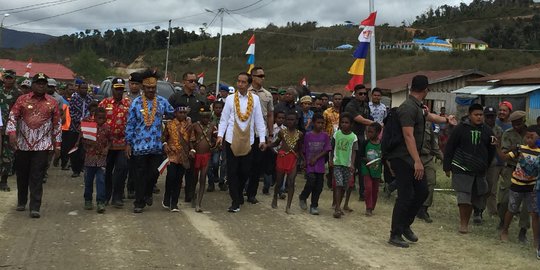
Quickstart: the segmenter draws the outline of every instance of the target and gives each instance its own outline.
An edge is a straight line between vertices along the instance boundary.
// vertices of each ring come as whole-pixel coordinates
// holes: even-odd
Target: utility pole
[[[2,41],[3,25],[4,21],[6,17],[10,16],[10,14],[9,13],[5,13],[3,16],[3,17],[0,23],[0,48],[1,50],[3,43],[2,45]]]
[[[376,82],[377,84],[376,77],[376,47],[375,40],[376,42],[375,35],[375,27],[374,25],[373,30],[370,42],[370,69],[371,85],[372,89],[376,87]],[[374,4],[374,0],[369,0],[370,8],[369,6],[370,14],[374,12],[375,11]]]
[[[221,65],[222,42],[223,24],[223,20],[224,14],[227,10],[224,8],[219,8],[217,14],[214,11],[207,9],[204,10],[207,12],[216,14],[216,16],[220,16],[220,29],[219,40],[218,59],[217,75],[216,84],[215,95],[218,96],[219,94],[220,73]]]
[[[170,44],[171,34],[171,21],[173,20],[169,20],[168,23],[169,23],[168,28],[167,46],[166,55],[165,72],[165,77],[166,81],[169,81],[168,71],[169,53]]]

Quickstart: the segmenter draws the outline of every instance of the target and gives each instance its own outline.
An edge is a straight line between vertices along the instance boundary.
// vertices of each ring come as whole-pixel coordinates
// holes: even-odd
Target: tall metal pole
[[[4,21],[6,17],[10,16],[10,14],[9,13],[5,13],[4,15],[3,13],[3,17],[0,23],[0,48],[1,50],[3,43],[2,45],[2,41],[3,25]]]
[[[373,31],[371,36],[370,45],[370,69],[371,85],[372,89],[376,87],[377,86],[376,75],[376,46],[375,41],[376,43],[375,34],[375,28],[374,26]],[[374,4],[374,0],[369,0],[370,6],[370,13],[374,12],[375,11]]]
[[[221,24],[220,29],[219,46],[218,53],[218,65],[217,70],[216,89],[216,95],[217,97],[219,93],[220,73],[221,62],[222,44],[222,40],[223,22],[223,18],[225,9],[224,8],[220,8],[218,12],[220,12],[217,14],[221,16],[220,20]]]
[[[169,53],[170,44],[171,34],[171,20],[169,20],[168,32],[167,43],[166,59],[165,68],[165,77],[167,81],[169,80],[168,71]]]

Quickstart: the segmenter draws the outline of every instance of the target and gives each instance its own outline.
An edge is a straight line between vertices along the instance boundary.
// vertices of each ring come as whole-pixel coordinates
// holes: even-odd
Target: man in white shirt
[[[216,145],[219,146],[223,144],[226,155],[227,163],[227,172],[229,184],[229,193],[233,202],[227,211],[234,213],[240,211],[240,205],[244,203],[243,190],[246,181],[249,176],[251,168],[251,146],[255,140],[255,129],[260,139],[259,148],[263,151],[266,147],[266,128],[262,112],[260,101],[258,96],[247,91],[252,80],[249,74],[243,72],[238,74],[237,81],[237,91],[226,98],[225,104],[220,121]]]
[[[369,104],[371,115],[374,121],[380,123],[378,124],[383,124],[383,120],[387,115],[387,110],[386,106],[382,103],[381,104],[382,92],[379,88],[375,88],[372,90],[371,97],[372,101],[369,102]]]

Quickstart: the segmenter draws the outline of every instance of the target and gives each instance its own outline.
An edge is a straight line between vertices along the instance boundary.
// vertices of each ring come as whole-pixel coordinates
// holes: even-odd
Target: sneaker
[[[388,243],[397,247],[406,248],[410,247],[409,246],[409,244],[405,241],[401,235],[393,235],[395,236],[391,236],[388,242]]]
[[[111,205],[115,207],[116,208],[123,208],[124,204],[121,200],[115,200],[117,201],[112,201]]]
[[[310,214],[315,215],[319,215],[319,211],[317,207],[311,207],[310,210]]]
[[[17,205],[16,210],[17,211],[25,211],[25,205]]]
[[[408,228],[404,230],[403,236],[408,240],[412,242],[417,242],[418,240],[418,238],[413,231],[409,228]]]
[[[137,207],[135,207],[133,211],[135,213],[142,213],[143,212],[143,208]]]
[[[70,176],[73,178],[76,178],[80,176],[80,173],[74,173]]]
[[[33,218],[40,218],[40,212],[36,210],[32,210],[30,213],[30,217]]]
[[[10,192],[8,191],[10,191],[10,187],[8,186],[7,182],[1,182],[0,185],[0,191]]]
[[[87,210],[91,210],[93,209],[93,205],[92,201],[85,201],[84,205],[84,209]]]
[[[151,195],[149,198],[148,196],[145,200],[146,205],[151,206],[153,205],[153,198]]]
[[[307,210],[307,204],[306,200],[300,199],[299,200],[299,205],[302,210]]]
[[[171,209],[170,206],[166,205],[162,200],[162,204],[161,204],[164,209]]]
[[[236,213],[240,211],[240,207],[236,207],[232,206],[228,208],[228,212],[232,213]]]
[[[260,202],[254,197],[250,198],[249,199],[248,197],[247,202],[250,202],[252,204],[256,204]]]
[[[177,208],[179,207],[174,206],[176,207],[172,207],[171,210],[171,212],[179,212],[181,211]]]
[[[97,213],[101,213],[100,214],[105,212],[105,204],[103,203],[97,203]]]
[[[473,218],[473,224],[477,225],[481,225],[483,222],[483,220],[481,214],[477,215],[474,215]]]

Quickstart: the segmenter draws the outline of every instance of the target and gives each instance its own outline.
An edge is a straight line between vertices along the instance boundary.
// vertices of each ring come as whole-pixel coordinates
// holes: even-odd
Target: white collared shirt
[[[232,143],[233,139],[234,121],[238,123],[239,127],[243,130],[247,127],[249,121],[251,121],[250,130],[250,145],[254,143],[255,133],[256,129],[261,143],[265,142],[266,132],[266,127],[262,112],[260,101],[258,96],[248,91],[245,96],[239,94],[240,109],[241,113],[246,113],[248,100],[247,94],[252,95],[253,99],[253,109],[252,114],[247,121],[241,121],[236,114],[234,103],[234,94],[229,95],[226,99],[219,125],[218,137],[223,137],[228,143]]]

